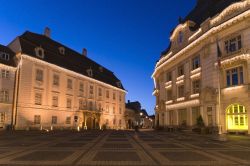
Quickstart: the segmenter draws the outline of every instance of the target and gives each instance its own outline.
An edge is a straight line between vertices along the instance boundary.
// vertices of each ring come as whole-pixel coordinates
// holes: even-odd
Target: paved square
[[[83,131],[79,132],[69,131],[56,131],[50,132],[32,131],[0,132],[0,166],[8,165],[12,166],[57,165],[70,166],[93,165],[103,165],[107,166],[128,165],[140,166],[153,165],[187,165],[191,166],[196,165],[247,165],[250,161],[250,136],[237,136],[227,135],[227,141],[220,141],[211,135],[199,135],[192,133],[180,132],[152,131],[142,131],[138,132],[130,131],[112,131],[114,130],[98,131],[94,130],[92,131]]]

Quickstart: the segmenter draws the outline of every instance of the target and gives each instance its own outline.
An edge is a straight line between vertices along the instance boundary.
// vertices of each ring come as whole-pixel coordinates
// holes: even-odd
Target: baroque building
[[[183,19],[179,19],[179,25],[171,32],[170,39],[170,46],[164,51],[163,51],[159,60],[156,64],[152,77],[154,81],[155,88],[152,94],[156,96],[155,117],[155,124],[159,126],[166,127],[181,126],[194,127],[199,116],[203,118],[205,125],[216,129],[219,133],[238,132],[245,132],[250,133],[249,127],[250,123],[250,33],[250,0],[198,0],[195,8]]]
[[[104,128],[121,129],[125,129],[125,121],[124,117],[125,107],[125,98],[126,92],[123,87],[121,82],[111,71],[87,57],[87,51],[85,48],[81,54],[58,42],[50,38],[50,29],[46,27],[44,35],[34,33],[27,31],[13,40],[8,46],[7,50],[10,52],[11,49],[14,53],[15,65],[9,65],[1,61],[1,69],[7,68],[9,72],[9,78],[7,81],[1,78],[1,97],[5,95],[5,86],[12,86],[12,90],[8,91],[8,102],[1,103],[1,107],[6,107],[4,116],[6,117],[5,126],[10,124],[16,129],[47,129],[51,130],[56,129],[99,129]]]

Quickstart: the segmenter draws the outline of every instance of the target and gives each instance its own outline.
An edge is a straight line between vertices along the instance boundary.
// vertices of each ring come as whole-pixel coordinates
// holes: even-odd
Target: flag
[[[217,42],[217,56],[218,62],[218,66],[221,67],[221,58],[222,54],[220,49],[218,39]]]

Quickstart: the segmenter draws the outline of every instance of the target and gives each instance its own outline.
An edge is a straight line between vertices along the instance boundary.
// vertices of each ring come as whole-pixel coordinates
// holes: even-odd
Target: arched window
[[[237,104],[233,104],[229,106],[228,106],[226,111],[227,115],[227,129],[230,130],[248,130],[248,121],[247,112],[246,108],[242,105]]]
[[[60,54],[64,55],[65,53],[65,49],[66,48],[62,47],[57,48],[59,49]]]

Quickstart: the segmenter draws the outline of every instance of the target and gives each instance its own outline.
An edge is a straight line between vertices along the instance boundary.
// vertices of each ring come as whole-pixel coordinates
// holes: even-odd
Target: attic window
[[[36,47],[35,50],[36,56],[43,59],[44,57],[44,49],[40,47]]]
[[[103,67],[100,66],[99,69],[100,72],[103,72]]]
[[[121,82],[119,82],[121,81],[117,82],[117,85],[120,89],[121,87]]]
[[[65,48],[63,47],[59,47],[59,50],[60,54],[64,55],[65,53]]]
[[[4,52],[0,52],[0,58],[4,60],[7,60],[8,62],[9,58],[9,54]]]
[[[87,70],[87,73],[89,77],[92,77],[93,76],[93,72],[91,68]]]

